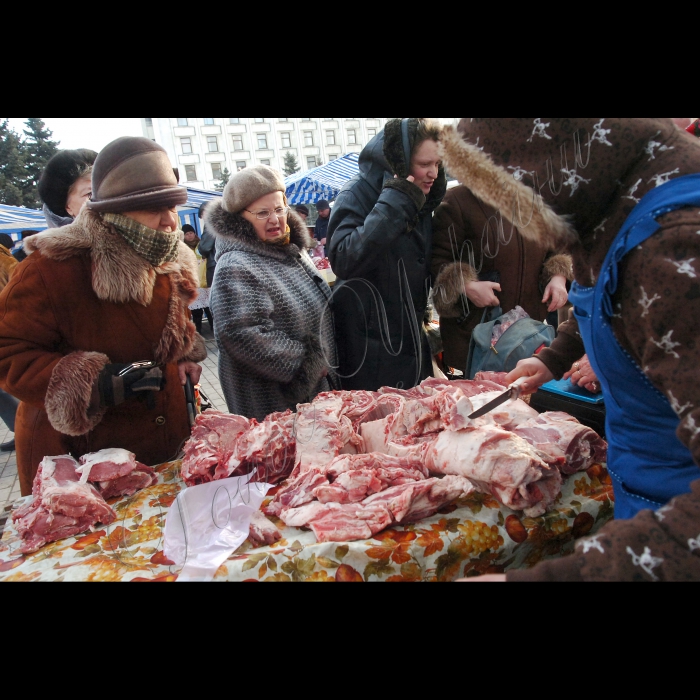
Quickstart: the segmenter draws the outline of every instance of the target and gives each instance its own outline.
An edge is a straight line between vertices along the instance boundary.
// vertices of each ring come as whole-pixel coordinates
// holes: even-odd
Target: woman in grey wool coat
[[[243,170],[231,177],[224,190],[222,201],[207,208],[206,224],[216,237],[217,263],[211,294],[211,308],[216,319],[215,336],[220,352],[218,369],[229,412],[260,420],[270,413],[296,408],[297,404],[311,401],[318,393],[337,387],[334,373],[335,349],[331,312],[329,307],[330,289],[318,273],[307,252],[314,244],[303,221],[287,206],[284,181],[278,172],[264,165]]]

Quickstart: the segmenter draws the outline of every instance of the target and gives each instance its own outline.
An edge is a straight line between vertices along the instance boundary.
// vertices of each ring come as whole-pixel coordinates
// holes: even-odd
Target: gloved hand
[[[120,372],[130,366],[126,364],[108,364],[100,374],[98,380],[98,387],[100,398],[100,405],[104,407],[118,405],[135,396],[146,395],[150,392],[160,391],[164,385],[163,373],[159,367],[137,369],[122,376],[118,376]]]

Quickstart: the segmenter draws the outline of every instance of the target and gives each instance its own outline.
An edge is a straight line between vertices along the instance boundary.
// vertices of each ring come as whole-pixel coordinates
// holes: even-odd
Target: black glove
[[[108,364],[100,374],[98,380],[98,385],[101,406],[116,406],[135,396],[153,396],[153,392],[160,391],[164,385],[163,373],[159,367],[137,369],[121,376],[117,376],[130,365],[125,364]]]

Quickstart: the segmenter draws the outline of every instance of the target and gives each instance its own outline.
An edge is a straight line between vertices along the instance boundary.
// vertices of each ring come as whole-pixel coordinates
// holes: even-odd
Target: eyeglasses
[[[257,212],[253,212],[246,209],[244,210],[256,216],[257,220],[265,220],[270,218],[273,214],[277,216],[277,218],[281,218],[286,215],[289,211],[290,207],[280,207],[272,211],[266,210],[262,210]]]

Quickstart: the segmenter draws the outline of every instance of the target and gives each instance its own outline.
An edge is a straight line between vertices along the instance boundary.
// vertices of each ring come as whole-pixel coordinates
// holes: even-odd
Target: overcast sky
[[[120,136],[143,136],[140,118],[42,118],[49,129],[53,131],[53,139],[60,142],[60,148],[65,149],[88,148],[98,152],[106,145]],[[21,136],[26,118],[9,118],[10,126]]]

